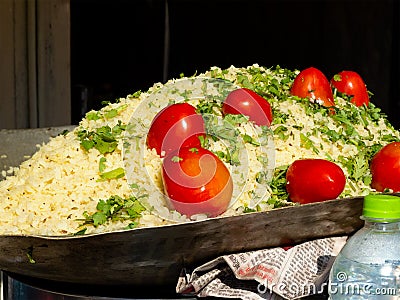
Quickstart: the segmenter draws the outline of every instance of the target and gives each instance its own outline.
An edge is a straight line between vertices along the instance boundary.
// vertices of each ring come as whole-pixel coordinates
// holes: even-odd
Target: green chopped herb
[[[212,138],[216,140],[219,139],[225,140],[234,144],[237,143],[240,134],[238,129],[224,119],[222,123],[220,120],[217,116],[210,115],[208,115],[204,117],[206,129],[207,134]]]
[[[118,168],[107,172],[101,173],[100,172],[100,177],[102,180],[106,180],[117,179],[121,178],[125,176],[125,173],[124,168],[120,167]]]
[[[220,110],[221,108],[222,103],[220,100],[208,97],[204,99],[200,99],[198,104],[196,107],[196,112],[202,114],[214,114]]]
[[[285,141],[289,138],[289,135],[285,133],[289,132],[288,131],[288,128],[282,125],[276,127],[274,131],[274,135],[278,137],[282,140]]]
[[[87,229],[88,228],[83,228],[83,229],[78,231],[73,234],[74,236],[78,236],[83,235],[86,233]]]
[[[245,88],[247,88],[253,90],[254,88],[253,84],[252,84],[247,76],[243,74],[238,74],[237,76],[237,80],[240,85]]]
[[[289,115],[281,112],[276,109],[273,109],[273,119],[272,124],[286,124],[289,117]]]
[[[249,121],[249,117],[241,114],[228,114],[224,116],[224,120],[233,126],[237,126],[237,124],[240,124],[245,123]]]
[[[198,138],[200,140],[200,144],[202,148],[207,148],[208,146],[208,139],[202,135],[199,135]]]
[[[93,224],[96,228],[99,225],[103,224],[107,221],[107,217],[105,213],[101,212],[97,212],[92,215]]]
[[[179,162],[183,160],[184,159],[178,156],[173,156],[171,159],[171,161],[175,162]]]
[[[139,90],[134,93],[128,96],[130,98],[139,98],[142,92],[143,91]]]
[[[112,103],[111,101],[107,100],[103,100],[102,102],[101,100],[101,105],[104,106],[106,106]]]
[[[314,143],[305,135],[306,134],[300,133],[300,143],[301,147],[305,148],[306,149],[312,149],[317,155],[319,152],[319,150],[315,147]]]
[[[261,171],[256,174],[256,182],[261,184],[268,183],[268,173],[264,171]]]
[[[87,113],[86,114],[86,119],[95,121],[101,119],[101,115],[100,112],[96,111],[91,111]]]
[[[118,115],[118,113],[117,109],[112,109],[108,111],[107,110],[104,114],[104,116],[106,119],[110,119],[113,118]]]
[[[359,152],[355,156],[349,157],[339,156],[339,161],[347,170],[348,178],[356,182],[361,181],[366,185],[370,184],[372,180],[372,176],[370,172],[369,163],[373,157],[383,146],[379,144],[376,144],[368,147],[364,146],[359,148]]]
[[[66,129],[62,131],[59,135],[66,136],[69,132],[70,131]]]
[[[229,148],[227,152],[227,156],[226,158],[227,162],[235,166],[240,165],[239,155],[240,153],[239,148],[238,150],[237,146],[234,146],[229,152]]]
[[[286,173],[289,166],[282,166],[275,168],[273,177],[270,184],[271,192],[271,199],[274,199],[278,200],[283,201],[288,199],[288,195],[286,189]]]
[[[31,246],[28,248],[27,255],[29,263],[34,264],[37,262],[33,259],[33,246]]]
[[[341,81],[342,79],[340,74],[335,74],[333,78],[335,82],[336,81]]]
[[[247,143],[257,146],[261,146],[259,145],[261,144],[252,137],[250,135],[244,134],[245,135],[242,135],[243,140],[246,144]]]
[[[87,151],[94,147],[95,144],[93,140],[86,139],[88,140],[82,140],[81,142],[81,146]]]
[[[136,183],[132,183],[131,185],[130,183],[130,188],[134,189],[138,189],[139,187],[140,186]]]
[[[137,227],[138,225],[138,223],[137,222],[133,222],[129,224],[128,225],[126,229],[132,229]]]
[[[101,157],[99,161],[99,172],[102,173],[106,168],[106,159],[105,157]]]
[[[214,154],[219,158],[222,160],[226,160],[226,159],[229,154],[228,154],[224,152],[219,150],[220,151],[215,151]]]
[[[136,221],[141,215],[141,214],[145,209],[136,198],[132,196],[125,199],[116,195],[112,195],[109,199],[105,200],[100,199],[96,207],[97,211],[92,214],[87,213],[89,212],[84,212],[83,217],[84,215],[83,224],[80,226],[91,225],[96,227],[100,225],[104,225],[108,221],[120,221],[129,220]],[[132,228],[138,224],[136,222],[132,222],[127,227]],[[82,229],[81,231],[86,229]]]
[[[243,210],[243,213],[248,213],[257,212],[257,210],[253,208],[249,208],[248,206],[245,206]]]
[[[118,140],[125,129],[127,125],[123,125],[119,120],[118,124],[111,128],[108,125],[98,128],[94,131],[88,131],[84,129],[77,131],[77,135],[81,142],[81,147],[87,151],[93,148],[97,149],[101,154],[111,153],[117,148],[118,144],[117,138]]]
[[[194,147],[189,149],[190,152],[198,154],[199,149]]]

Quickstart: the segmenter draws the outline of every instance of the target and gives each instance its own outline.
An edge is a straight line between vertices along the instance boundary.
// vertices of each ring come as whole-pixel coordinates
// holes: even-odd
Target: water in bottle
[[[400,299],[400,197],[392,195],[375,195],[371,194],[364,198],[363,216],[362,217],[365,221],[364,227],[354,234],[348,241],[335,260],[330,273],[329,295],[332,300],[344,299],[348,300],[369,299],[380,299],[384,300],[389,299]]]

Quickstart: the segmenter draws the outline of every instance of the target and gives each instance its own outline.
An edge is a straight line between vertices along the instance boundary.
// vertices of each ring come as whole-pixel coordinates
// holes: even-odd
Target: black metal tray
[[[109,233],[64,237],[28,236],[0,236],[0,269],[8,272],[38,279],[64,283],[90,285],[143,287],[147,285],[156,286],[175,286],[179,273],[183,267],[192,268],[221,255],[277,246],[294,244],[317,238],[350,234],[361,228],[363,222],[359,217],[362,212],[362,197],[356,197],[298,206],[275,209],[268,212],[252,213],[231,217],[223,217],[194,222],[157,227],[141,228]]]

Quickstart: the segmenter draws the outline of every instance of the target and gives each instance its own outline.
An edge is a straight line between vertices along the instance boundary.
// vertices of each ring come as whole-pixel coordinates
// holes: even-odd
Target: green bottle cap
[[[400,197],[391,195],[381,194],[371,194],[364,197],[363,208],[363,216],[365,217],[379,219],[400,219]]]

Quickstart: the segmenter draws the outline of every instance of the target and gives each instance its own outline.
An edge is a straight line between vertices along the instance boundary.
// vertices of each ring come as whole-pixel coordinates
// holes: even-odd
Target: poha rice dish
[[[225,69],[214,67],[200,75],[156,84],[145,92],[137,92],[108,105],[97,111],[90,111],[73,131],[54,137],[4,179],[0,184],[0,235],[38,235],[53,236],[96,233],[201,220],[207,216],[198,215],[191,219],[167,208],[164,203],[160,171],[162,160],[155,152],[146,148],[142,140],[156,112],[173,101],[189,101],[205,114],[210,114],[214,126],[208,126],[206,130],[227,124],[220,114],[218,97],[192,97],[199,88],[182,87],[174,99],[170,88],[184,82],[202,80],[215,83],[214,88],[224,86],[225,92],[234,87],[245,87],[255,91],[269,101],[273,110],[274,119],[269,130],[254,125],[246,119],[231,128],[239,142],[229,143],[229,138],[222,138],[222,133],[217,131],[210,133],[220,139],[210,139],[207,147],[219,155],[230,170],[236,184],[232,204],[222,217],[252,212],[259,212],[296,204],[291,202],[285,190],[285,171],[293,161],[303,158],[323,158],[334,162],[343,168],[347,180],[345,188],[339,198],[365,195],[370,192],[371,175],[369,169],[369,160],[383,146],[391,142],[400,140],[400,134],[388,121],[385,115],[372,102],[366,107],[356,107],[343,97],[335,95],[335,114],[330,114],[328,108],[288,94],[297,72],[278,67],[268,68],[256,65],[242,68],[232,67]],[[234,143],[238,161],[232,163],[232,157],[228,158]]]

